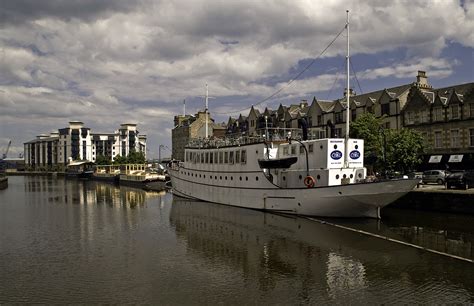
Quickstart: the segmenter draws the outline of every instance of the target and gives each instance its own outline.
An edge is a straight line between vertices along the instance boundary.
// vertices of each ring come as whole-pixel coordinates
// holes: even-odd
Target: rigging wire
[[[352,60],[351,59],[349,60],[352,70],[352,71],[358,85],[360,92],[360,94],[363,94],[363,92],[358,79],[357,76],[356,71],[353,66],[352,64]]]
[[[285,89],[287,88],[295,81],[314,64],[329,48],[337,39],[343,32],[346,28],[346,26],[344,26],[341,30],[332,40],[320,53],[317,57],[312,60],[309,64],[282,87],[270,95],[254,104],[251,106],[257,106],[269,100],[274,97]],[[250,108],[251,107],[247,107],[242,109],[233,111],[232,112],[228,111],[224,112],[212,112],[215,114],[227,114],[241,112]]]

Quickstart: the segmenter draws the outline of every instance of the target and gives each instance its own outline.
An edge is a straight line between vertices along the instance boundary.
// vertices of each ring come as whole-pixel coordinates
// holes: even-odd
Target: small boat
[[[120,185],[130,186],[133,187],[156,191],[161,191],[167,189],[166,183],[170,180],[168,175],[166,173],[148,169],[145,164],[127,164],[125,165],[121,165],[121,172],[119,177],[119,181]]]
[[[103,181],[115,183],[119,183],[120,175],[120,166],[118,165],[99,165],[95,167],[95,170],[92,176],[93,179]]]
[[[93,163],[89,161],[71,161],[67,166],[66,173],[66,177],[69,178],[76,178],[80,179],[85,180],[91,179],[94,172],[93,167]]]

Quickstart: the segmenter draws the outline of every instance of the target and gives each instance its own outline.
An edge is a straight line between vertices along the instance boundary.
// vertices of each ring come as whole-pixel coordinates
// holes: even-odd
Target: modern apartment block
[[[72,161],[84,160],[95,162],[98,156],[108,156],[112,161],[118,156],[128,156],[132,151],[141,152],[146,156],[146,135],[139,135],[136,124],[126,123],[121,125],[120,128],[113,133],[92,133],[90,128],[84,126],[84,123],[79,121],[71,121],[68,126],[48,135],[44,134],[39,135],[34,140],[24,143],[24,150],[25,166],[31,169],[41,170],[58,169],[62,169]]]

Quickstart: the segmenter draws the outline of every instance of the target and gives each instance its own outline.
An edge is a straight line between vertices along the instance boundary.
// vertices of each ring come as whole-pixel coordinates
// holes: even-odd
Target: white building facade
[[[35,170],[63,170],[71,161],[88,161],[95,162],[99,156],[106,156],[112,161],[119,156],[127,156],[132,152],[139,152],[143,153],[146,159],[146,135],[139,135],[136,124],[129,123],[121,124],[120,128],[113,133],[92,133],[90,128],[84,126],[84,123],[79,121],[70,121],[68,127],[59,130],[48,135],[42,134],[38,136],[34,140],[24,143],[24,149],[25,167]]]

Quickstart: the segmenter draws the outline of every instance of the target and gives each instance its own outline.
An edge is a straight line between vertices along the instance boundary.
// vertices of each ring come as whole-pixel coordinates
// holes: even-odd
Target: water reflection
[[[170,218],[171,225],[175,227],[177,236],[186,243],[188,250],[202,264],[210,268],[223,265],[239,270],[245,280],[256,282],[259,290],[265,291],[286,290],[280,285],[291,279],[291,287],[297,290],[300,300],[292,302],[298,303],[315,301],[321,298],[325,300],[351,303],[372,300],[377,297],[384,298],[393,294],[391,301],[399,303],[418,302],[423,303],[449,301],[467,302],[472,298],[474,276],[464,270],[472,265],[424,252],[415,249],[331,227],[301,218],[284,216],[201,202],[196,202],[174,197]],[[388,232],[390,228],[374,220],[364,222],[366,227],[377,228],[381,231]],[[392,236],[400,238],[398,232],[392,232]],[[442,280],[438,279],[439,275],[444,275]]]
[[[24,192],[31,194],[38,193],[48,196],[33,196],[29,198],[31,202],[38,204],[45,204],[50,202],[62,204],[91,205],[106,205],[110,207],[125,209],[137,209],[145,206],[147,199],[164,196],[165,192],[147,192],[143,190],[135,188],[99,182],[91,181],[74,180],[50,177],[25,177]]]

